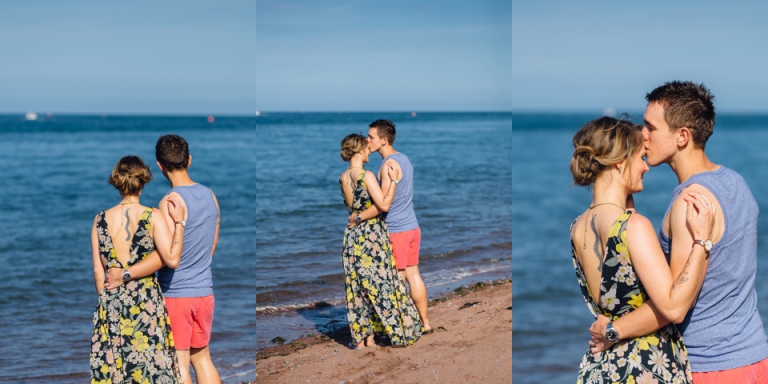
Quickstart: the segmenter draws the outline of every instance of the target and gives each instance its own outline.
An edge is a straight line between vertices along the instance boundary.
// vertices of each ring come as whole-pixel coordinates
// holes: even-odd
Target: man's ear
[[[189,155],[188,160],[187,168],[189,168],[191,166],[192,160],[192,155]]]
[[[166,171],[159,161],[156,161],[156,165],[157,164],[161,171],[161,173],[165,173]]]
[[[677,135],[677,145],[679,148],[683,148],[687,146],[692,139],[692,133],[688,127],[682,127],[678,129]]]

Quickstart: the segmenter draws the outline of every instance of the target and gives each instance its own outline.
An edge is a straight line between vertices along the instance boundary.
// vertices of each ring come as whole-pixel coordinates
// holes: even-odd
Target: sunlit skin
[[[673,156],[677,151],[677,140],[673,137],[678,133],[671,130],[664,117],[664,107],[658,103],[649,103],[644,114],[644,126],[642,131],[645,143],[647,158],[646,160],[649,166],[655,166],[667,162],[674,168],[672,161]]]

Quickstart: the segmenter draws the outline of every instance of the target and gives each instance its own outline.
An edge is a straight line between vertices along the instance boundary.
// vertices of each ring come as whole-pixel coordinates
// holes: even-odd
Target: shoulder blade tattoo
[[[130,208],[127,208],[125,212],[126,222],[125,226],[126,236],[126,241],[129,241],[130,239],[130,234],[129,230],[130,224],[130,218],[129,214]]]
[[[598,266],[598,271],[602,272],[603,260],[600,254],[599,249],[599,242],[598,244],[599,236],[596,227],[595,222],[596,214],[594,214],[591,219],[590,226],[594,235],[595,235],[595,239],[593,249],[594,253],[597,258],[599,263]]]

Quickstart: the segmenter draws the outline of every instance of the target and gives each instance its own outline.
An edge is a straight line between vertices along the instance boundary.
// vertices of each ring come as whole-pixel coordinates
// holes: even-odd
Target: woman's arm
[[[677,276],[673,277],[657,239],[654,229],[648,219],[638,214],[631,216],[627,224],[627,246],[634,267],[656,309],[665,317],[674,323],[681,323],[694,302],[703,281],[708,261],[708,253],[702,245],[688,244],[689,254],[685,265]],[[683,224],[687,225],[694,239],[710,239],[715,216],[710,203],[699,193],[689,194],[675,202],[676,206],[682,201],[686,204]]]
[[[397,183],[393,180],[396,173],[393,165],[389,160],[385,164],[387,170],[388,176],[393,179],[387,188],[386,192],[382,194],[382,190],[379,186],[378,181],[372,172],[368,171],[365,171],[365,179],[369,194],[374,203],[378,209],[384,212],[388,212],[394,199]]]
[[[167,196],[167,201],[168,213],[173,223],[166,222],[166,217],[161,210],[155,210],[154,221],[152,228],[157,251],[164,264],[170,268],[175,269],[178,265],[181,257],[183,246],[184,225],[178,223],[184,215],[180,203]]]
[[[93,271],[94,281],[97,295],[100,295],[104,287],[104,278],[105,276],[104,267],[102,263],[100,252],[100,247],[97,229],[98,215],[94,220],[92,228],[91,240]]]

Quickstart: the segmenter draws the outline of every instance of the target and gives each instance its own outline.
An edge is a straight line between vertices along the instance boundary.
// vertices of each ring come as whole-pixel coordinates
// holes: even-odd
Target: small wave
[[[456,258],[472,254],[482,253],[489,250],[510,249],[512,248],[511,242],[507,242],[503,243],[497,243],[486,245],[472,247],[461,249],[440,253],[424,255],[421,255],[420,258],[425,259],[447,259]]]
[[[330,307],[344,304],[345,300],[342,298],[304,303],[289,304],[273,306],[256,306],[256,314],[273,314],[281,312],[298,310],[303,309],[318,309]]]
[[[499,271],[508,270],[511,274],[511,263],[497,263],[499,264],[481,265],[452,269],[449,274],[439,272],[445,272],[445,271],[422,273],[423,280],[428,281],[428,288],[447,285],[467,277]]]

